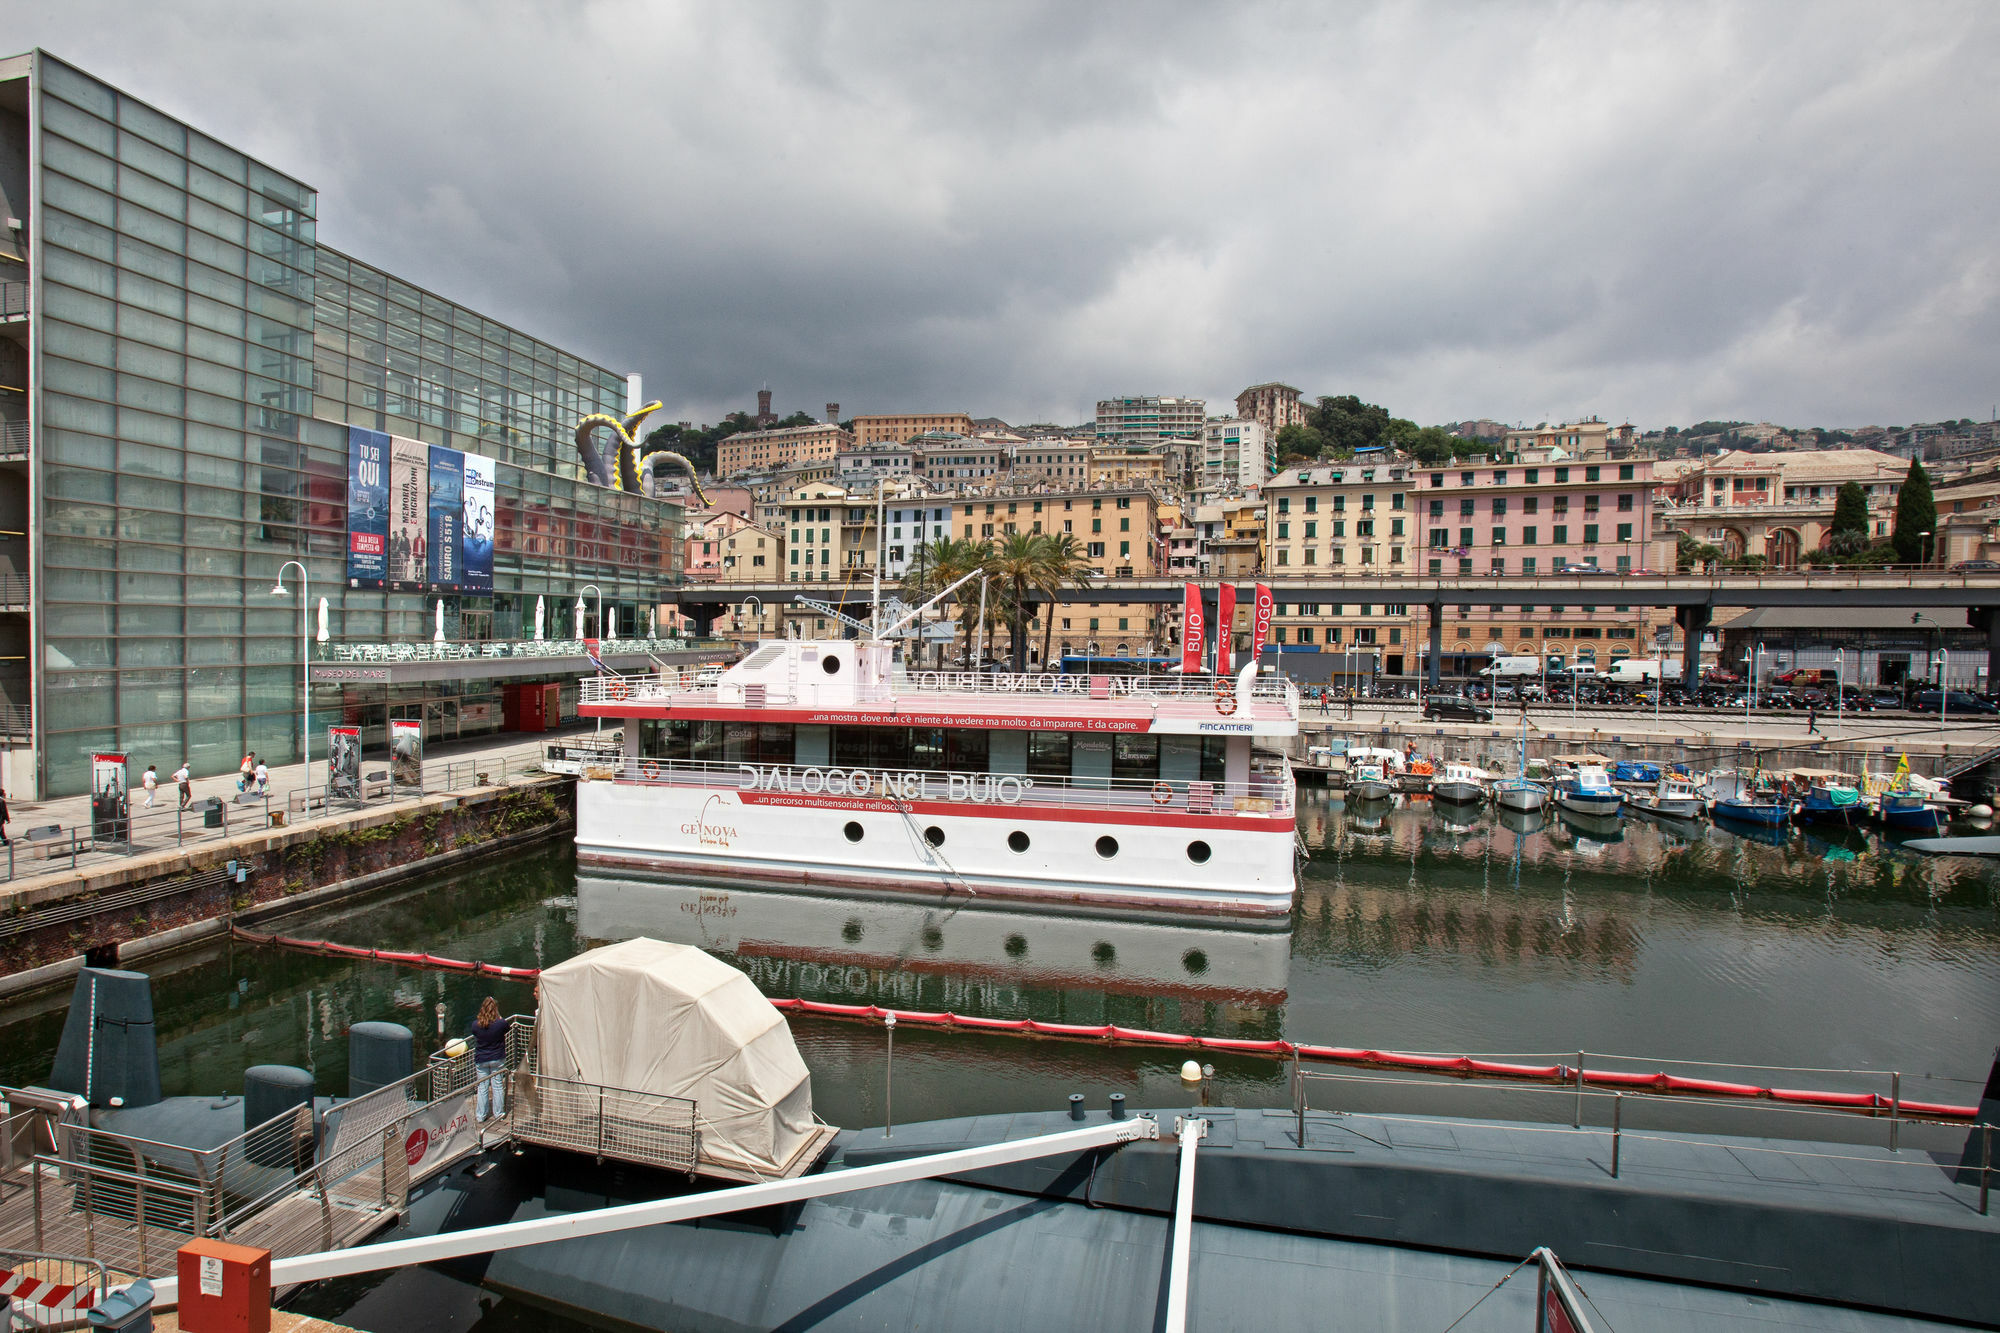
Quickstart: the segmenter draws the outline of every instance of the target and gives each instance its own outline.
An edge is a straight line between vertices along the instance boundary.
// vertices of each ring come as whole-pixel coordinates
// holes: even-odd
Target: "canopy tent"
[[[783,1017],[744,974],[693,947],[639,937],[584,953],[541,972],[536,1038],[541,1075],[616,1088],[688,1099],[696,1102],[703,1160],[765,1177],[781,1175],[819,1135],[811,1105],[810,1076]]]

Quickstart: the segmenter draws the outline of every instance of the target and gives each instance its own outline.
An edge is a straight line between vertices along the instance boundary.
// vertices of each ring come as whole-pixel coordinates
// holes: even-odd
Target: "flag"
[[[1218,589],[1218,600],[1216,670],[1218,674],[1229,674],[1233,672],[1233,622],[1236,589],[1232,584],[1222,583]]]
[[[1253,661],[1258,660],[1262,647],[1269,638],[1274,609],[1272,590],[1269,585],[1260,583],[1256,585],[1253,615],[1253,636],[1249,654]]]
[[[595,651],[587,650],[586,654],[588,659],[599,674],[614,674],[601,660]]]
[[[1184,585],[1184,606],[1181,657],[1181,669],[1183,673],[1195,673],[1201,670],[1205,629],[1201,596],[1196,584],[1189,582]]]
[[[1894,772],[1894,779],[1899,786],[1909,777],[1910,767],[1906,752],[1901,756]]]

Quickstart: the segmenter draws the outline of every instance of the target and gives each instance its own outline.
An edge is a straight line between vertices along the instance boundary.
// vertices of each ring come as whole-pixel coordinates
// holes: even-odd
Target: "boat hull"
[[[1431,790],[1434,800],[1452,804],[1467,805],[1483,803],[1487,796],[1484,788],[1475,783],[1451,780],[1442,780],[1434,783]]]
[[[1845,827],[1857,827],[1865,821],[1867,813],[1866,808],[1858,803],[1846,806],[1815,805],[1809,802],[1801,805],[1796,814],[1799,823]]]
[[[1537,787],[1500,787],[1495,794],[1495,801],[1502,809],[1519,813],[1533,813],[1545,809],[1549,799],[1547,791]]]
[[[1912,801],[1895,799],[1889,795],[1884,795],[1878,815],[1880,821],[1886,828],[1930,834],[1941,833],[1947,822],[1942,811],[1919,798]]]
[[[1603,818],[1616,818],[1623,803],[1622,795],[1614,794],[1583,793],[1559,790],[1555,798],[1556,804],[1562,809],[1578,815]]]
[[[576,845],[579,865],[658,875],[739,878],[765,884],[963,901],[971,898],[1052,907],[1252,918],[1288,917],[1295,891],[1293,817],[1256,811],[1202,813],[1141,807],[1079,809],[775,794],[650,783],[579,782]]]
[[[1787,808],[1780,804],[1762,804],[1740,803],[1726,798],[1715,803],[1712,813],[1716,819],[1771,828],[1782,827],[1787,821]]]
[[[1634,797],[1629,803],[1634,810],[1653,816],[1672,819],[1693,820],[1701,818],[1704,813],[1703,801],[1695,797],[1678,797],[1656,798]]]
[[[1366,801],[1386,801],[1392,798],[1396,791],[1394,785],[1384,780],[1369,779],[1354,783],[1351,790],[1357,800]]]

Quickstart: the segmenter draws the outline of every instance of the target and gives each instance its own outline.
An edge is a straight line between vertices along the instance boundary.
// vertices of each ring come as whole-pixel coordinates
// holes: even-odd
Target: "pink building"
[[[1541,461],[1531,452],[1512,462],[1413,469],[1419,535],[1428,574],[1542,574],[1579,566],[1631,572],[1665,567],[1652,538],[1653,462],[1650,458]]]
[[[725,539],[735,532],[750,525],[748,519],[727,510],[688,516],[685,543],[684,576],[688,582],[711,582],[721,578],[723,567],[723,548]]]

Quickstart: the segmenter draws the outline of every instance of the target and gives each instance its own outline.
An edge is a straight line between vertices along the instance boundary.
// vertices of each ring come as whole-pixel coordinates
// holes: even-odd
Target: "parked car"
[[[1871,708],[1899,710],[1907,706],[1902,692],[1892,688],[1880,687],[1868,692],[1867,697]]]
[[[1947,714],[2000,714],[2000,706],[1983,697],[1962,691],[1949,691],[1948,700],[1942,692],[1935,690],[1919,691],[1911,701],[1911,707],[1914,711],[1937,713],[1942,707]]]
[[[1987,572],[2000,571],[2000,561],[1981,559],[1971,559],[1954,563],[1949,566],[1948,572],[1958,573],[1975,572]]]
[[[1422,715],[1424,719],[1451,720],[1475,722],[1490,722],[1493,718],[1492,710],[1462,696],[1432,695],[1426,699]]]
[[[1704,670],[1701,674],[1701,679],[1705,682],[1717,685],[1736,685],[1741,684],[1743,680],[1741,676],[1723,669],[1713,667]]]

